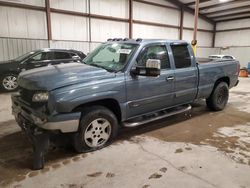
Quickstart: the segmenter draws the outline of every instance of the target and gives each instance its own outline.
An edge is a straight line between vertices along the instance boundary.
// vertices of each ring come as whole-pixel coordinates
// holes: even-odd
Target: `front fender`
[[[63,113],[66,112],[70,112],[77,107],[84,104],[101,100],[108,99],[113,99],[117,101],[120,105],[120,101],[124,100],[123,99],[122,96],[118,97],[117,97],[119,93],[118,91],[105,91],[107,92],[102,92],[90,94],[91,95],[86,95],[72,99],[73,100],[61,101],[57,102],[55,111]]]

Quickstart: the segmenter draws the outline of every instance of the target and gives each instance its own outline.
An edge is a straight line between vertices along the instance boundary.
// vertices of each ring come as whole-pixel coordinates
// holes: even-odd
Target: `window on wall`
[[[188,46],[186,45],[172,45],[171,47],[175,63],[175,67],[178,68],[184,68],[191,67],[191,57],[189,53]]]
[[[148,59],[157,59],[161,61],[161,69],[168,69],[170,68],[170,64],[168,55],[167,50],[165,45],[153,45],[155,46],[150,46],[145,48],[141,53],[137,59],[137,65],[140,66],[146,66],[146,63]]]

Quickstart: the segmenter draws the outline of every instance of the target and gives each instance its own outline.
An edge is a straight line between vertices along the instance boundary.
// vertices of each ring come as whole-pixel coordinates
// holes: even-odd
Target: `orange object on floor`
[[[248,73],[247,69],[241,69],[239,75],[239,77],[248,77]]]

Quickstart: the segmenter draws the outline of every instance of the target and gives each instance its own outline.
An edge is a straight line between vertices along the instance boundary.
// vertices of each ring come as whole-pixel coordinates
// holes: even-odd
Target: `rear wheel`
[[[18,87],[17,79],[17,75],[13,74],[6,74],[2,76],[1,79],[1,89],[3,89],[5,91],[15,91]]]
[[[73,145],[77,152],[84,152],[97,150],[109,145],[116,136],[118,131],[118,124],[117,119],[113,112],[106,108],[102,106],[93,106],[88,108],[87,108],[82,111],[83,116],[81,118],[78,132],[73,135]]]
[[[211,110],[218,111],[223,110],[225,107],[228,101],[229,95],[229,91],[228,84],[224,82],[220,82],[215,88],[209,98],[206,99],[206,103],[209,109],[210,108]]]

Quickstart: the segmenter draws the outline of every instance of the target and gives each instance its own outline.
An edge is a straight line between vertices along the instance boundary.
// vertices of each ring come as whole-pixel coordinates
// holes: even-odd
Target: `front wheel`
[[[223,110],[225,107],[228,101],[229,95],[229,91],[228,84],[224,82],[220,82],[215,88],[209,98],[206,99],[206,103],[209,109],[210,108],[211,110],[218,111]]]
[[[108,109],[108,108],[101,106],[91,106],[93,107],[85,108],[82,112],[82,116],[80,120],[79,128],[78,132],[73,135],[73,143],[74,147],[77,152],[84,152],[97,150],[109,145],[116,136],[118,131],[118,124],[117,119],[113,112]]]
[[[17,75],[13,74],[9,73],[11,74],[6,74],[1,77],[1,89],[3,89],[5,91],[15,91],[18,87],[17,79]]]

